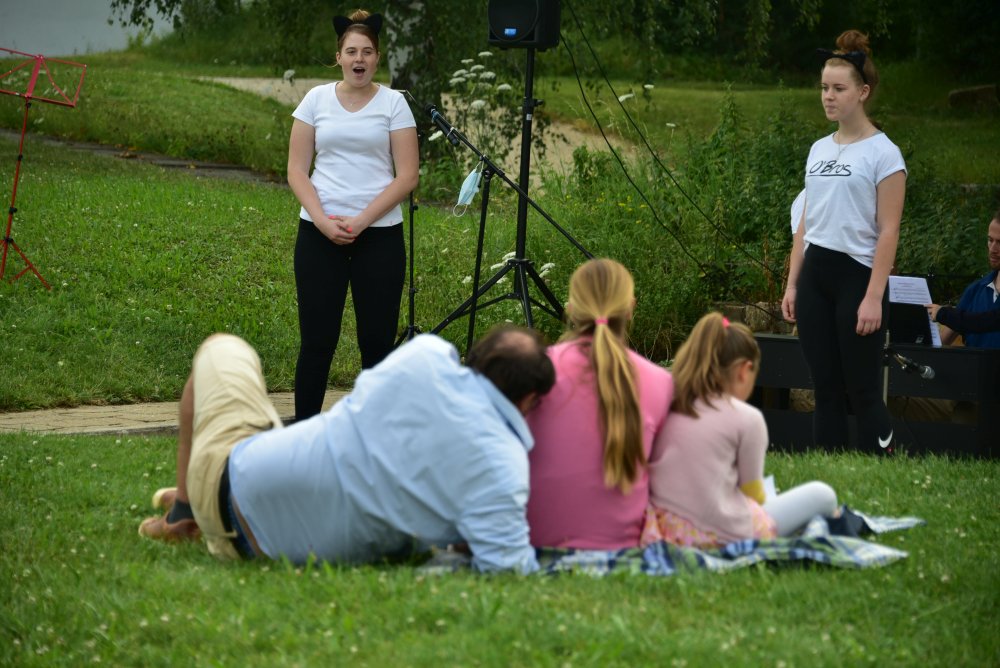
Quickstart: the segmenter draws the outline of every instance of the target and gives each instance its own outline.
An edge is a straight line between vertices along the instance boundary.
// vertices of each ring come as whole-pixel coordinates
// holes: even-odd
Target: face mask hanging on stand
[[[455,216],[460,217],[464,215],[479,188],[482,176],[484,164],[481,160],[472,170],[465,179],[460,189],[456,205],[452,208]]]

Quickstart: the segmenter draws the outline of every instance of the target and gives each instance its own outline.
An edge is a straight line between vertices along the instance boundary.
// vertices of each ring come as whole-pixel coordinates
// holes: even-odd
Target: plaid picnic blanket
[[[731,543],[720,548],[706,550],[683,547],[660,541],[643,548],[631,548],[619,550],[587,550],[544,548],[537,550],[541,574],[572,572],[598,576],[614,573],[666,576],[685,571],[704,570],[723,572],[762,563],[815,562],[836,567],[857,569],[884,566],[908,556],[907,552],[856,537],[831,534],[827,520],[818,515],[810,521],[800,535],[770,540],[745,540]],[[897,518],[870,516],[845,508],[841,508],[858,519],[857,532],[861,534],[877,534],[905,529],[924,524],[924,520],[911,517]],[[452,552],[438,552],[418,570],[423,573],[440,574],[459,571],[470,567],[470,557]]]

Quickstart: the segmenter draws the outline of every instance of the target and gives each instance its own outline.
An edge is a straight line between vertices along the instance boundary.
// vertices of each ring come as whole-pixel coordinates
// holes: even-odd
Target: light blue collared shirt
[[[258,434],[237,444],[229,458],[231,492],[263,552],[271,558],[287,557],[294,563],[304,563],[310,555],[335,562],[366,562],[420,548],[466,542],[473,553],[473,564],[480,572],[511,569],[525,573],[538,569],[525,518],[529,484],[527,452],[534,442],[520,411],[485,378],[460,363],[455,347],[434,335],[421,335],[397,349],[379,365],[359,375],[353,391],[327,412],[291,426]]]

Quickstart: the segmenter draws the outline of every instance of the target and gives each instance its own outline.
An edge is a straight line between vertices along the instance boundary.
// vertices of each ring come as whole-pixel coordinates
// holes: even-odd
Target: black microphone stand
[[[414,283],[414,258],[415,254],[414,241],[414,224],[415,212],[419,207],[415,203],[413,192],[408,195],[409,207],[408,214],[409,218],[408,225],[409,248],[408,269],[409,274],[408,281],[408,324],[397,340],[395,346],[398,346],[405,341],[409,341],[422,331],[415,324],[415,297],[417,290]]]
[[[535,269],[532,261],[526,257],[526,229],[528,204],[559,232],[589,260],[594,256],[564,229],[527,194],[529,185],[531,133],[533,110],[542,102],[533,98],[534,49],[530,47],[527,51],[526,84],[522,120],[522,134],[519,184],[515,184],[493,161],[469,141],[463,133],[450,125],[447,134],[450,141],[456,139],[475,153],[483,164],[481,206],[472,295],[431,330],[435,335],[460,316],[469,315],[467,352],[474,340],[476,311],[507,299],[514,299],[521,302],[527,327],[533,327],[532,304],[558,320],[562,319],[563,307]],[[519,194],[515,256],[507,260],[501,269],[480,286],[480,279],[486,220],[491,180],[495,174]],[[512,290],[478,306],[478,300],[511,271],[515,272]],[[546,299],[547,304],[531,297],[529,293],[529,278]],[[442,119],[436,109],[429,110],[436,125]]]

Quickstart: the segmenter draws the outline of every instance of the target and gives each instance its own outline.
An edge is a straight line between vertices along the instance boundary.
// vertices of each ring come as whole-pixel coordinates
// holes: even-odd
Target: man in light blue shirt
[[[534,443],[523,416],[554,383],[554,372],[538,333],[517,326],[493,330],[473,347],[463,367],[453,346],[434,335],[420,335],[359,376],[352,392],[327,412],[285,428],[272,428],[275,416],[260,401],[268,402],[256,358],[247,343],[226,334],[209,338],[196,355],[187,403],[193,406],[189,462],[183,463],[184,428],[179,439],[178,489],[153,499],[156,506],[190,504],[198,530],[167,515],[144,521],[139,534],[169,540],[204,534],[210,551],[220,557],[285,557],[297,564],[313,557],[332,562],[361,563],[457,543],[467,544],[477,570],[530,572],[538,568],[529,540],[525,511],[529,482],[527,452]]]

